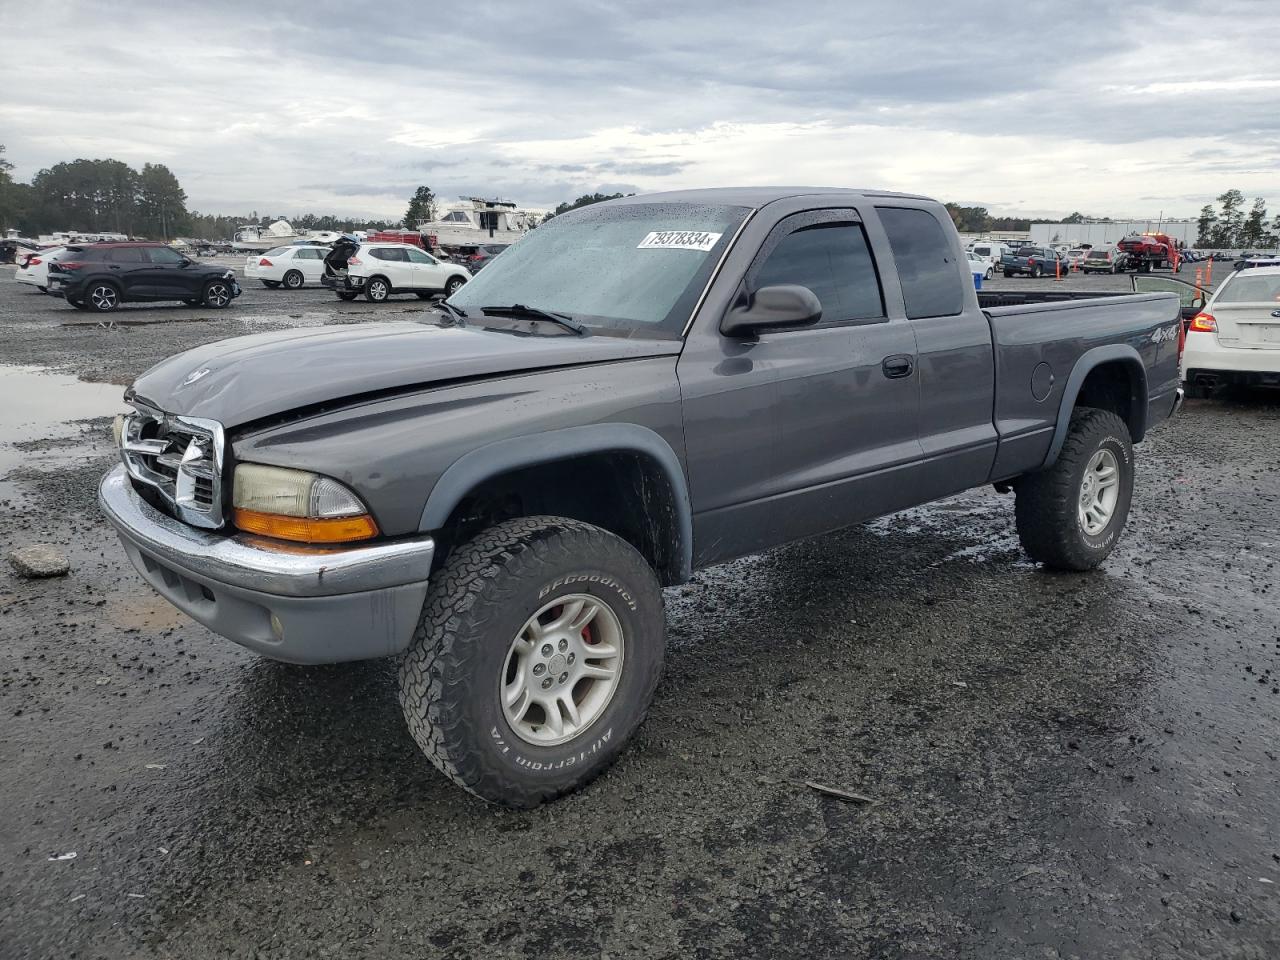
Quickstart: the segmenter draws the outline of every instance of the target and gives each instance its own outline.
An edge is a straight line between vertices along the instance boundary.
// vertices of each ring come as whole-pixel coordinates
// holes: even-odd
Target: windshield
[[[641,332],[661,336],[680,336],[698,298],[734,232],[749,212],[746,207],[675,203],[638,203],[592,206],[559,216],[533,230],[450,297],[450,303],[478,316],[480,307],[519,304],[568,315],[591,327]]]
[[[1110,251],[1093,249],[1086,256],[1087,259],[1100,259],[1105,260],[1110,259],[1111,255]]]
[[[1245,272],[1232,277],[1229,281],[1225,283],[1215,298],[1215,303],[1267,303],[1280,304],[1280,274],[1260,274]]]

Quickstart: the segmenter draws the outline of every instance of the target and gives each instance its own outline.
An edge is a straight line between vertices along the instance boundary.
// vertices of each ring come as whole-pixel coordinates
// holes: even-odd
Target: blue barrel
[[[983,283],[984,274],[980,272],[976,272],[972,273],[975,289],[975,290],[982,291]]]

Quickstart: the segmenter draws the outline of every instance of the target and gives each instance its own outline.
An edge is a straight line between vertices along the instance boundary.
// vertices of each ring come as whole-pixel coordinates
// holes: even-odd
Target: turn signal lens
[[[368,539],[378,534],[378,529],[373,519],[367,515],[329,519],[298,518],[235,508],[232,517],[234,525],[242,531],[278,539],[309,543],[343,543]]]
[[[233,522],[236,527],[247,532],[294,541],[316,543],[334,543],[365,539],[378,535],[378,528],[362,501],[351,491],[335,480],[308,472],[245,462],[236,467],[233,485]]]
[[[1216,319],[1210,314],[1201,312],[1192,319],[1188,327],[1188,332],[1216,332]]]

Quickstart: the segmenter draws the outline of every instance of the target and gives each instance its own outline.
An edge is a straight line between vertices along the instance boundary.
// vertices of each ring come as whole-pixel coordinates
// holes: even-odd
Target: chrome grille
[[[135,402],[135,413],[126,416],[121,437],[121,456],[131,476],[157,490],[175,517],[194,526],[218,529],[223,523],[221,481],[223,462],[223,429],[217,421],[166,414]]]

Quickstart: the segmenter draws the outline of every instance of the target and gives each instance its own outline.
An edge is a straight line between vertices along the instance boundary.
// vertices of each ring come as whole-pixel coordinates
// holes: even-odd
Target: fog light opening
[[[278,641],[282,641],[284,637],[284,625],[277,615],[273,613],[270,617],[270,625],[273,636]]]

